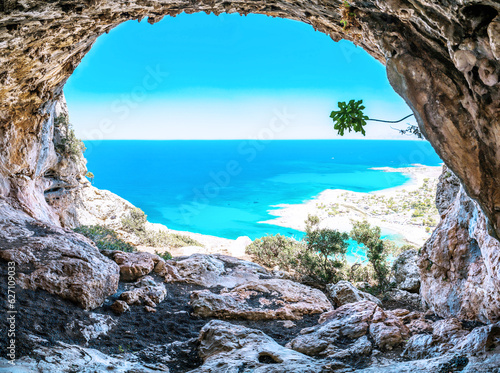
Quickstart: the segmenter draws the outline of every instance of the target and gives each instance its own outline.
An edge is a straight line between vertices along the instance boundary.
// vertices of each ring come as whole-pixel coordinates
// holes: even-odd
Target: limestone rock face
[[[431,309],[442,317],[454,316],[458,318],[471,320],[476,319],[485,322],[494,322],[500,319],[500,242],[489,234],[488,222],[478,203],[470,199],[460,185],[455,175],[445,169],[439,183],[437,200],[442,219],[430,238],[423,247],[419,261],[419,265],[421,277],[421,294],[424,300]]]
[[[210,288],[220,286],[227,288],[233,288],[239,285],[265,278],[271,278],[271,274],[262,267],[254,263],[219,254],[208,255],[204,254],[194,254],[186,258],[179,258],[176,260],[170,260],[165,263],[165,267],[158,269],[159,273],[164,276],[166,282],[184,282],[198,285]]]
[[[102,225],[115,230],[122,228],[122,220],[131,210],[135,208],[131,203],[111,192],[104,190],[97,189],[89,184],[85,184],[74,194],[74,201],[70,210],[66,212],[64,223],[65,226],[74,227],[82,225]]]
[[[330,296],[337,306],[339,307],[348,303],[353,303],[365,300],[368,300],[380,305],[382,304],[380,300],[374,296],[368,293],[360,291],[353,285],[350,282],[342,280],[334,284],[327,285],[327,290]]]
[[[24,288],[44,290],[75,302],[85,309],[90,309],[98,307],[104,302],[105,298],[115,293],[118,287],[119,269],[115,263],[101,254],[97,248],[86,238],[70,231],[41,223],[10,207],[0,200],[0,260],[5,261],[11,261],[16,263],[19,284]]]
[[[397,287],[402,290],[418,293],[420,288],[420,276],[419,269],[417,263],[418,255],[417,251],[412,249],[413,250],[408,250],[400,254],[396,259],[393,264],[393,271]]]
[[[190,303],[194,310],[194,315],[204,317],[210,317],[257,320],[279,319],[290,320],[300,319],[303,315],[321,313],[331,310],[332,306],[324,294],[320,291],[292,281],[279,279],[268,279],[255,281],[236,287],[230,291],[224,290],[219,294],[213,293],[209,290],[197,291],[192,292]]]

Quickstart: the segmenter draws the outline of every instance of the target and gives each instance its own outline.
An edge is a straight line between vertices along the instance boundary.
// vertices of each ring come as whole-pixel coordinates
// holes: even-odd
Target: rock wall
[[[254,1],[144,1],[140,0],[122,1],[99,0],[82,2],[71,0],[45,2],[15,0],[1,3],[0,13],[0,196],[9,197],[31,215],[42,220],[58,223],[53,211],[43,203],[44,175],[40,166],[46,161],[43,135],[52,124],[55,102],[60,96],[65,82],[98,37],[124,21],[148,17],[149,23],[155,23],[167,15],[175,16],[183,11],[190,13],[201,11],[218,14],[223,12],[258,13],[302,21],[329,35],[335,40],[348,39],[359,45],[387,66],[389,79],[398,93],[402,95],[414,111],[422,130],[443,159],[464,183],[469,194],[479,202],[497,233],[500,216],[500,191],[497,187],[500,181],[498,148],[500,101],[498,81],[500,50],[500,5],[496,0],[470,1],[390,0],[352,1],[347,17],[342,0],[311,2],[301,0],[285,1],[258,0]],[[342,17],[348,18],[349,26],[342,27]]]
[[[422,249],[419,264],[421,276],[421,295],[432,310],[444,317],[454,316],[461,319],[472,320],[476,319],[487,322],[500,320],[500,242],[488,233],[487,220],[479,205],[468,197],[456,176],[445,168],[440,178],[436,200],[442,220]]]

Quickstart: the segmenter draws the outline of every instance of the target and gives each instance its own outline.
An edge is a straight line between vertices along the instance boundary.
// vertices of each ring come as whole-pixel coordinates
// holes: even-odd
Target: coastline
[[[189,256],[196,253],[205,254],[221,254],[235,257],[246,260],[252,259],[245,253],[245,249],[252,241],[248,236],[241,236],[236,239],[230,239],[221,237],[186,231],[181,231],[173,230],[162,224],[158,223],[152,223],[148,222],[147,226],[149,230],[164,231],[173,234],[178,234],[187,236],[199,242],[202,246],[186,246],[174,248],[159,248],[140,245],[136,246],[139,251],[144,251],[154,253],[158,250],[159,252],[168,251],[172,256],[177,257]]]
[[[400,172],[410,177],[409,181],[403,185],[381,190],[366,193],[337,189],[329,189],[325,190],[311,200],[307,200],[300,204],[281,204],[271,207],[276,208],[268,212],[276,218],[258,222],[264,224],[271,224],[304,231],[305,227],[304,221],[309,214],[316,215],[321,219],[320,227],[349,232],[352,227],[351,220],[357,221],[366,219],[370,224],[381,227],[383,235],[399,237],[399,241],[420,247],[430,236],[434,226],[439,222],[440,217],[436,210],[431,207],[423,217],[413,217],[415,210],[407,209],[400,211],[395,211],[406,202],[411,201],[416,204],[432,198],[431,202],[433,207],[438,177],[442,170],[442,166],[425,166],[416,164],[412,167],[398,168],[382,167],[373,169],[388,172]],[[430,223],[431,219],[436,223]]]

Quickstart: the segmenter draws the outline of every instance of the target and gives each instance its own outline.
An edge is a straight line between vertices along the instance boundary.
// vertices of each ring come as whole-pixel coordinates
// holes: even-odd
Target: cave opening
[[[499,367],[498,320],[500,305],[498,268],[500,251],[498,236],[500,199],[496,134],[498,130],[500,23],[496,2],[484,4],[456,2],[356,1],[350,13],[344,1],[321,2],[285,1],[218,2],[102,1],[4,1],[1,5],[0,54],[0,252],[3,264],[14,263],[23,287],[18,289],[16,307],[21,306],[16,357],[23,356],[20,369],[37,370],[42,363],[48,371],[89,369],[100,371],[112,369],[199,372],[233,369],[246,373],[256,369],[299,370],[308,365],[312,372],[340,369],[379,369],[380,362],[394,370],[466,369],[486,372]],[[441,222],[423,248],[401,262],[412,262],[413,273],[400,275],[396,296],[405,287],[405,302],[388,293],[376,301],[363,282],[319,289],[312,283],[289,282],[277,272],[221,255],[188,255],[173,261],[164,253],[132,252],[126,241],[119,252],[100,248],[69,229],[82,217],[102,216],[101,224],[121,222],[120,213],[132,206],[110,193],[88,187],[92,177],[85,179],[83,158],[79,158],[80,143],[61,143],[49,134],[55,126],[62,135],[65,125],[54,123],[64,109],[60,97],[65,82],[100,35],[129,20],[146,18],[152,23],[182,12],[259,13],[306,22],[335,40],[350,39],[386,66],[390,83],[407,103],[432,146],[450,168],[441,177],[437,204]],[[364,300],[340,306],[336,293],[343,289],[364,291]],[[113,232],[91,228],[105,246],[117,237]],[[217,180],[222,181],[235,167],[214,169]],[[129,167],[130,180],[143,179],[142,171]],[[169,237],[176,244],[187,238],[177,234]],[[206,307],[226,299],[228,307]],[[98,209],[91,201],[112,200]],[[140,214],[128,226],[145,221]],[[299,302],[290,301],[290,291],[299,298]],[[183,244],[196,245],[198,240],[191,238]],[[3,345],[9,344],[5,333],[0,336]],[[266,187],[263,194],[279,189]],[[95,183],[103,176],[96,172]],[[371,151],[376,157],[383,151]]]
[[[390,86],[382,65],[360,49],[348,42],[332,43],[326,35],[313,32],[309,26],[297,22],[258,15],[247,16],[195,14],[165,19],[151,27],[145,23],[127,23],[101,38],[73,74],[65,89],[70,114],[77,136],[84,137],[89,170],[95,187],[113,191],[143,209],[151,221],[179,231],[191,231],[234,239],[243,236],[255,238],[278,233],[298,238],[303,236],[303,221],[287,227],[259,223],[273,218],[267,212],[279,203],[298,203],[327,189],[348,189],[360,192],[388,188],[405,182],[408,176],[386,173],[366,172],[366,183],[356,172],[364,172],[356,155],[364,142],[317,142],[312,147],[299,140],[335,139],[329,113],[341,99],[356,97],[363,98],[372,117],[394,117],[410,109]],[[440,161],[428,144],[412,143],[409,148],[397,144],[391,154],[376,160],[374,166],[425,164],[439,165]],[[385,145],[376,139],[406,139],[386,124],[368,126],[368,138],[375,140],[364,153],[383,153]],[[428,236],[439,218],[416,216],[423,223],[420,241]],[[393,203],[401,210],[410,208],[402,201],[381,203],[382,209],[393,212]],[[402,236],[386,224],[383,235],[403,242]],[[104,140],[165,140],[164,147],[158,142],[141,143],[137,141],[110,143]],[[314,165],[314,149],[319,154],[320,166]],[[308,164],[295,169],[288,164],[294,162]],[[189,140],[226,140],[221,143],[197,141]],[[158,172],[169,176],[159,183]],[[290,196],[280,201],[279,190]],[[350,135],[348,139],[363,139],[361,135]],[[189,168],[190,177],[177,163]],[[272,171],[262,171],[273,161]],[[150,159],[161,159],[161,168]],[[292,180],[290,174],[302,175]],[[295,142],[291,148],[285,140]],[[135,185],[129,181],[133,173]],[[260,172],[263,176],[252,182]],[[202,154],[213,154],[210,159]]]

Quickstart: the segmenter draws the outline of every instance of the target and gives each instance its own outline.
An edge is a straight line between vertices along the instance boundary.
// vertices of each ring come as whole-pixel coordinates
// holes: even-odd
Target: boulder
[[[24,357],[16,360],[14,366],[4,358],[0,358],[0,373],[18,373],[39,372],[62,373],[72,372],[87,373],[103,372],[128,373],[132,372],[137,373],[156,373],[160,371],[168,372],[168,370],[159,370],[162,368],[153,364],[145,364],[138,362],[136,356],[111,356],[94,349],[58,342],[57,346],[36,348],[29,357]]]
[[[134,281],[143,276],[147,275],[152,272],[155,267],[162,259],[157,255],[146,252],[135,252],[131,253],[119,251],[115,251],[112,255],[113,260],[117,263],[120,269],[120,280],[125,281]]]
[[[68,330],[76,330],[85,340],[87,344],[91,340],[107,334],[117,323],[117,322],[113,317],[106,315],[95,313],[90,313],[87,320],[75,320],[70,323],[66,328]]]
[[[124,301],[120,300],[116,300],[111,306],[111,310],[116,314],[119,315],[129,310],[129,305]]]
[[[274,319],[291,320],[301,319],[303,315],[308,314],[322,313],[331,310],[332,306],[324,294],[318,290],[292,281],[280,279],[256,280],[247,284],[238,286],[230,290],[223,290],[219,295],[208,290],[192,291],[190,303],[194,310],[193,314],[200,317],[239,318],[254,320]]]
[[[393,272],[396,284],[399,289],[404,290],[409,292],[418,293],[420,288],[420,275],[418,265],[417,266],[418,253],[416,250],[412,249],[403,252],[396,258],[393,264]]]
[[[125,301],[129,305],[139,305],[143,304],[150,307],[156,307],[159,303],[163,301],[167,293],[166,289],[164,284],[157,284],[154,279],[150,276],[145,276],[135,283],[131,285],[131,289],[124,292],[120,295],[120,300]]]
[[[336,345],[340,339],[344,338],[353,339],[357,339],[365,335],[371,337],[378,348],[391,349],[400,344],[409,337],[409,330],[397,316],[388,311],[383,311],[376,303],[369,301],[363,301],[355,303],[349,303],[337,309],[328,312],[322,315],[319,321],[319,325],[304,329],[300,332],[301,333],[286,346],[300,352],[311,356],[322,355],[329,355],[331,351],[338,351]]]
[[[335,303],[337,307],[339,307],[348,303],[352,303],[359,302],[364,300],[368,300],[377,304],[381,306],[382,302],[379,299],[372,295],[368,293],[359,290],[353,285],[350,282],[342,280],[334,284],[327,284],[327,290],[331,298]]]
[[[469,334],[469,331],[463,329],[461,322],[456,319],[453,318],[436,321],[432,326],[432,334],[416,334],[411,337],[405,347],[404,355],[413,359],[435,357],[443,354],[451,350]]]
[[[346,369],[345,365],[334,360],[327,361],[314,359],[300,353],[281,346],[264,333],[260,331],[217,320],[212,320],[204,326],[200,333],[199,341],[200,345],[199,349],[200,355],[203,360],[203,365],[189,373],[213,373],[218,372],[259,373],[272,372],[277,373],[281,372],[294,373],[323,373]]]
[[[394,289],[384,293],[384,304],[396,305],[399,307],[403,307],[413,309],[422,309],[422,300],[419,294],[411,293],[407,291],[398,289]]]
[[[262,267],[254,263],[219,254],[205,255],[207,254],[194,254],[186,258],[179,258],[167,261],[164,267],[160,267],[158,273],[165,277],[165,282],[184,282],[198,285],[209,288],[221,286],[227,288],[232,288],[236,286],[258,280],[262,278],[271,278],[270,273]]]
[[[94,309],[103,304],[105,298],[115,293],[118,287],[119,275],[119,268],[114,262],[102,255],[92,242],[84,237],[69,230],[47,225],[36,221],[25,214],[11,208],[0,200],[0,260],[16,263],[17,280],[21,287],[31,289],[42,289],[48,292],[73,301],[85,309]]]
[[[491,351],[500,346],[500,322],[497,323],[475,328],[470,333],[466,334],[458,341],[455,344],[451,351],[455,352],[471,354],[485,353],[487,351]]]

